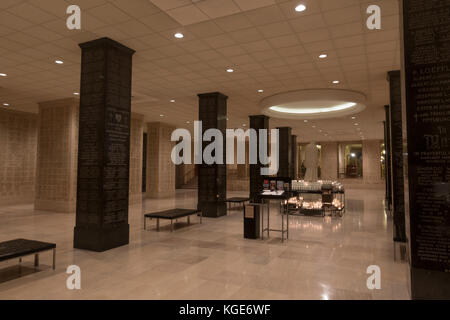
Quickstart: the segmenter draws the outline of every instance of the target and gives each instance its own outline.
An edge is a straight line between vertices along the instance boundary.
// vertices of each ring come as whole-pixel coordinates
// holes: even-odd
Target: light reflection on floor
[[[194,217],[190,226],[182,219],[175,226],[175,233],[170,233],[168,224],[162,223],[160,232],[155,231],[155,222],[144,232],[142,213],[177,207],[196,207],[196,192],[191,190],[179,190],[175,199],[155,200],[146,200],[143,204],[130,207],[130,244],[107,252],[97,253],[72,249],[75,214],[53,213],[33,210],[33,205],[0,206],[0,241],[21,237],[57,243],[57,268],[54,272],[48,267],[51,263],[50,255],[41,255],[41,271],[12,276],[17,261],[0,262],[0,299],[236,299],[408,299],[405,265],[393,262],[392,220],[383,210],[382,201],[385,193],[380,190],[347,190],[347,211],[343,218],[334,217],[290,216],[290,240],[281,244],[280,234],[272,233],[270,239],[258,240],[243,240],[242,212],[237,208],[224,217],[217,219],[205,219],[201,226]],[[66,288],[66,267],[72,264],[80,266],[82,273],[82,290],[72,292]],[[379,265],[382,272],[382,290],[369,290],[365,284],[369,276],[365,271],[369,265]],[[271,213],[271,228],[282,224],[274,206]],[[24,269],[32,265],[32,256],[24,260]],[[229,193],[230,197],[244,194]]]

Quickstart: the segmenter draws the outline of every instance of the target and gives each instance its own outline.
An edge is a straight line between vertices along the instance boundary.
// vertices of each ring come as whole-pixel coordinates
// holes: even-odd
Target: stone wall
[[[76,207],[77,170],[78,136],[79,100],[75,98],[63,99],[39,103],[39,113],[36,184],[35,203],[35,209],[62,212],[74,212]]]
[[[75,212],[76,208],[78,141],[79,100],[75,98],[64,99],[40,103],[39,108],[38,142],[36,166],[36,180],[35,209],[59,212]],[[144,124],[142,115],[132,114],[130,133],[130,167],[129,200],[130,204],[136,203],[142,200],[142,164],[143,132]]]
[[[171,134],[175,128],[171,126],[158,122],[148,123],[147,132],[147,183],[146,194],[147,198],[163,198],[175,196],[175,166],[171,159],[171,152],[175,143],[171,141]]]
[[[37,116],[33,114],[13,111],[1,108],[0,113],[0,204],[19,203],[32,202],[34,197],[35,183],[36,160],[37,138]]]

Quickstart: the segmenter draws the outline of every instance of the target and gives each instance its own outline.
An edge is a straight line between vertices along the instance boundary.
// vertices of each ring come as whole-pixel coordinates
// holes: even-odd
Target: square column
[[[199,94],[199,120],[202,121],[202,135],[207,130],[211,128],[215,128],[221,131],[223,136],[223,164],[214,164],[208,165],[203,162],[198,165],[198,209],[202,211],[203,216],[208,217],[218,217],[226,215],[226,166],[225,162],[226,156],[226,137],[227,115],[227,101],[228,97],[218,92],[213,93]],[[210,142],[204,141],[200,152],[202,152]]]
[[[130,163],[129,170],[130,174],[129,189],[129,204],[136,204],[142,202],[142,186],[143,164],[143,142],[144,120],[144,116],[140,114],[132,113],[131,117],[130,136]]]
[[[297,136],[295,135],[291,135],[291,156],[290,165],[291,163],[290,170],[290,175],[291,179],[296,179],[297,175]]]
[[[450,151],[450,117],[449,102],[450,82],[450,40],[448,31],[450,27],[450,1],[404,0],[402,4],[403,26],[404,90],[405,97],[402,109],[407,147],[404,160],[405,168],[409,172],[405,184],[405,210],[408,223],[406,232],[410,253],[410,265],[411,295],[413,299],[450,299]]]
[[[386,206],[389,211],[392,207],[392,174],[391,151],[391,135],[390,122],[391,124],[390,117],[390,106],[385,104],[385,120],[386,118],[385,125],[385,148],[386,152],[385,159],[386,181]]]
[[[103,251],[124,245],[129,243],[128,205],[129,201],[130,124],[131,116],[131,84],[132,56],[134,51],[108,38],[103,38],[80,44],[82,50],[80,103],[77,193],[76,224],[74,231],[74,248],[96,251]]]
[[[394,242],[406,243],[405,221],[404,198],[403,155],[402,116],[401,82],[400,71],[392,71],[388,73],[388,78],[390,90],[390,138],[391,136],[390,147],[391,165],[390,165],[392,177],[391,176],[392,184],[392,207],[394,227],[394,232],[393,236]]]
[[[336,180],[338,177],[338,142],[321,142],[321,180]]]
[[[264,178],[261,174],[261,168],[265,166],[260,163],[259,156],[258,157],[257,164],[250,164],[250,197],[253,202],[260,202],[259,196],[263,189]],[[256,130],[258,140],[257,149],[257,155],[259,155],[259,144],[260,138],[261,140],[259,129],[265,129],[269,132],[269,117],[262,115],[255,115],[249,116],[250,122],[250,128]],[[267,143],[266,150],[269,150],[269,138],[267,138]]]
[[[285,178],[291,177],[291,163],[292,159],[291,152],[292,154],[291,145],[291,136],[292,128],[288,127],[278,127],[279,133],[279,170],[277,176]]]
[[[146,181],[147,185],[146,190],[146,198],[164,198],[173,197],[175,194],[176,181],[175,180],[175,165],[172,161],[171,156],[171,152],[176,143],[171,141],[171,135],[175,128],[175,127],[159,122],[147,123],[147,177]]]

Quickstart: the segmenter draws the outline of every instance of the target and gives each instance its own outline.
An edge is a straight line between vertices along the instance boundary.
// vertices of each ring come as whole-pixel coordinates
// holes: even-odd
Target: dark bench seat
[[[53,252],[53,269],[55,269],[56,251],[56,244],[24,239],[15,239],[10,241],[0,242],[0,262],[16,258],[19,258],[19,262],[22,262],[22,257],[34,254],[34,264],[36,268],[39,264],[39,253],[52,250]]]
[[[229,205],[228,204],[228,209],[231,209],[231,204],[240,204],[244,205],[245,203],[250,201],[250,198],[248,197],[230,197],[232,198],[227,198],[226,201]]]
[[[173,231],[173,220],[185,217],[187,217],[188,224],[190,224],[190,216],[196,214],[200,213],[200,223],[202,223],[202,215],[200,210],[196,209],[185,209],[175,208],[177,209],[173,209],[162,211],[144,214],[144,229],[146,229],[146,222],[147,218],[153,219],[157,219],[157,229],[159,232],[159,219],[162,219],[171,220],[171,231]]]

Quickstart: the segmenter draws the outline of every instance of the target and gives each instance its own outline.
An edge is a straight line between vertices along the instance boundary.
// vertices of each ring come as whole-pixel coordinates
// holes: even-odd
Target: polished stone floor
[[[51,253],[43,253],[40,258],[41,265],[36,271],[33,267],[33,257],[26,257],[20,267],[15,259],[0,263],[0,299],[408,299],[406,264],[393,262],[392,219],[385,214],[382,203],[384,192],[380,190],[347,190],[347,213],[343,218],[301,217],[290,217],[290,240],[281,244],[279,233],[271,233],[270,238],[262,240],[243,240],[242,212],[238,209],[229,212],[228,216],[217,219],[204,219],[200,226],[196,217],[191,217],[191,225],[187,225],[185,218],[176,225],[175,232],[171,233],[167,223],[162,222],[160,232],[155,232],[155,222],[144,232],[142,213],[177,207],[196,207],[196,190],[178,190],[175,199],[159,200],[146,200],[143,204],[130,207],[130,245],[99,253],[72,249],[75,215],[37,211],[29,204],[0,207],[0,241],[25,238],[57,243],[57,267],[54,272],[51,268]],[[68,290],[66,286],[66,269],[70,264],[81,267],[81,290]],[[366,283],[369,274],[365,272],[369,265],[378,265],[381,269],[381,290],[368,290]],[[271,227],[278,228],[281,221],[274,206],[271,215]],[[243,194],[234,192],[228,196]]]

